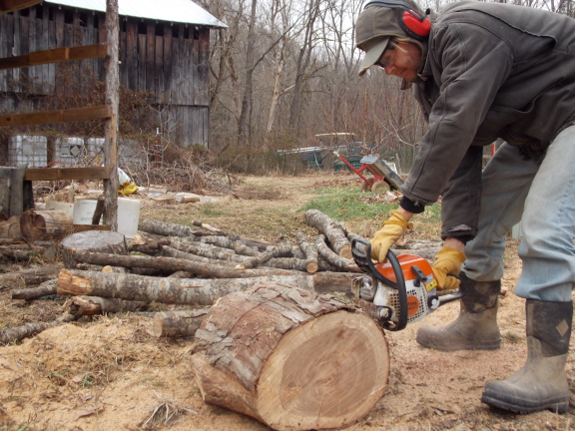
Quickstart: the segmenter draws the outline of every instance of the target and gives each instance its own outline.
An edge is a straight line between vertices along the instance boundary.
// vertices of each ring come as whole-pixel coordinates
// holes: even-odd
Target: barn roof
[[[185,23],[218,27],[227,27],[226,25],[191,0],[118,0],[119,10],[119,15],[173,22]],[[47,3],[55,4],[84,9],[106,12],[106,0],[48,0]]]

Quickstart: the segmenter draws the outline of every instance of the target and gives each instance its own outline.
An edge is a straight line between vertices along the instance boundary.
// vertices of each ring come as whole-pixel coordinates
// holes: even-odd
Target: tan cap
[[[366,53],[361,62],[358,74],[361,78],[365,74],[367,70],[377,62],[384,52],[388,46],[391,37],[381,37],[374,39],[370,40],[364,43],[361,47]]]

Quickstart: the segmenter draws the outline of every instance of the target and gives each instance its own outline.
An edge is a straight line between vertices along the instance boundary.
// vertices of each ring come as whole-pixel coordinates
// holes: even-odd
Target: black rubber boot
[[[549,302],[529,299],[526,303],[526,325],[528,356],[526,363],[523,368],[514,375],[505,380],[488,383],[483,392],[481,401],[491,406],[519,413],[530,413],[547,409],[557,413],[564,413],[568,411],[570,394],[565,371],[565,366],[568,354],[572,323],[573,307],[572,302]]]
[[[501,288],[500,280],[488,282],[477,282],[468,278],[465,274],[461,272],[460,277],[461,281],[460,290],[463,294],[460,304],[460,313],[457,319],[447,326],[436,328],[425,326],[419,329],[415,340],[423,346],[432,349],[445,351],[468,350],[497,350],[500,346],[501,340],[499,328],[496,320],[498,305],[498,298]]]

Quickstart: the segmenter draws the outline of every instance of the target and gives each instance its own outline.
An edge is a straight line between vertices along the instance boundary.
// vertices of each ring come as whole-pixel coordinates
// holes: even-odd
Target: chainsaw
[[[352,254],[355,262],[365,274],[354,285],[354,294],[357,304],[381,325],[385,329],[392,331],[398,331],[404,329],[408,324],[418,320],[445,304],[460,299],[462,295],[459,291],[444,295],[438,296],[437,282],[429,262],[420,256],[405,254],[396,256],[390,249],[387,254],[387,263],[380,263],[374,264],[371,258],[371,244],[363,238],[354,238],[352,242]]]

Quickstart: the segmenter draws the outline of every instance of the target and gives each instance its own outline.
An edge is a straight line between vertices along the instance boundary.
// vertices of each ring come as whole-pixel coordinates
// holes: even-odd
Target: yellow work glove
[[[462,263],[467,259],[464,253],[454,248],[444,246],[437,254],[432,269],[438,284],[438,290],[448,290],[457,289],[460,283],[460,280],[454,277],[459,275]]]
[[[412,224],[408,222],[402,214],[395,209],[388,220],[383,223],[382,229],[379,230],[370,241],[371,247],[371,258],[380,262],[385,262],[387,259],[387,253],[390,248],[403,234],[407,228],[412,228]]]

